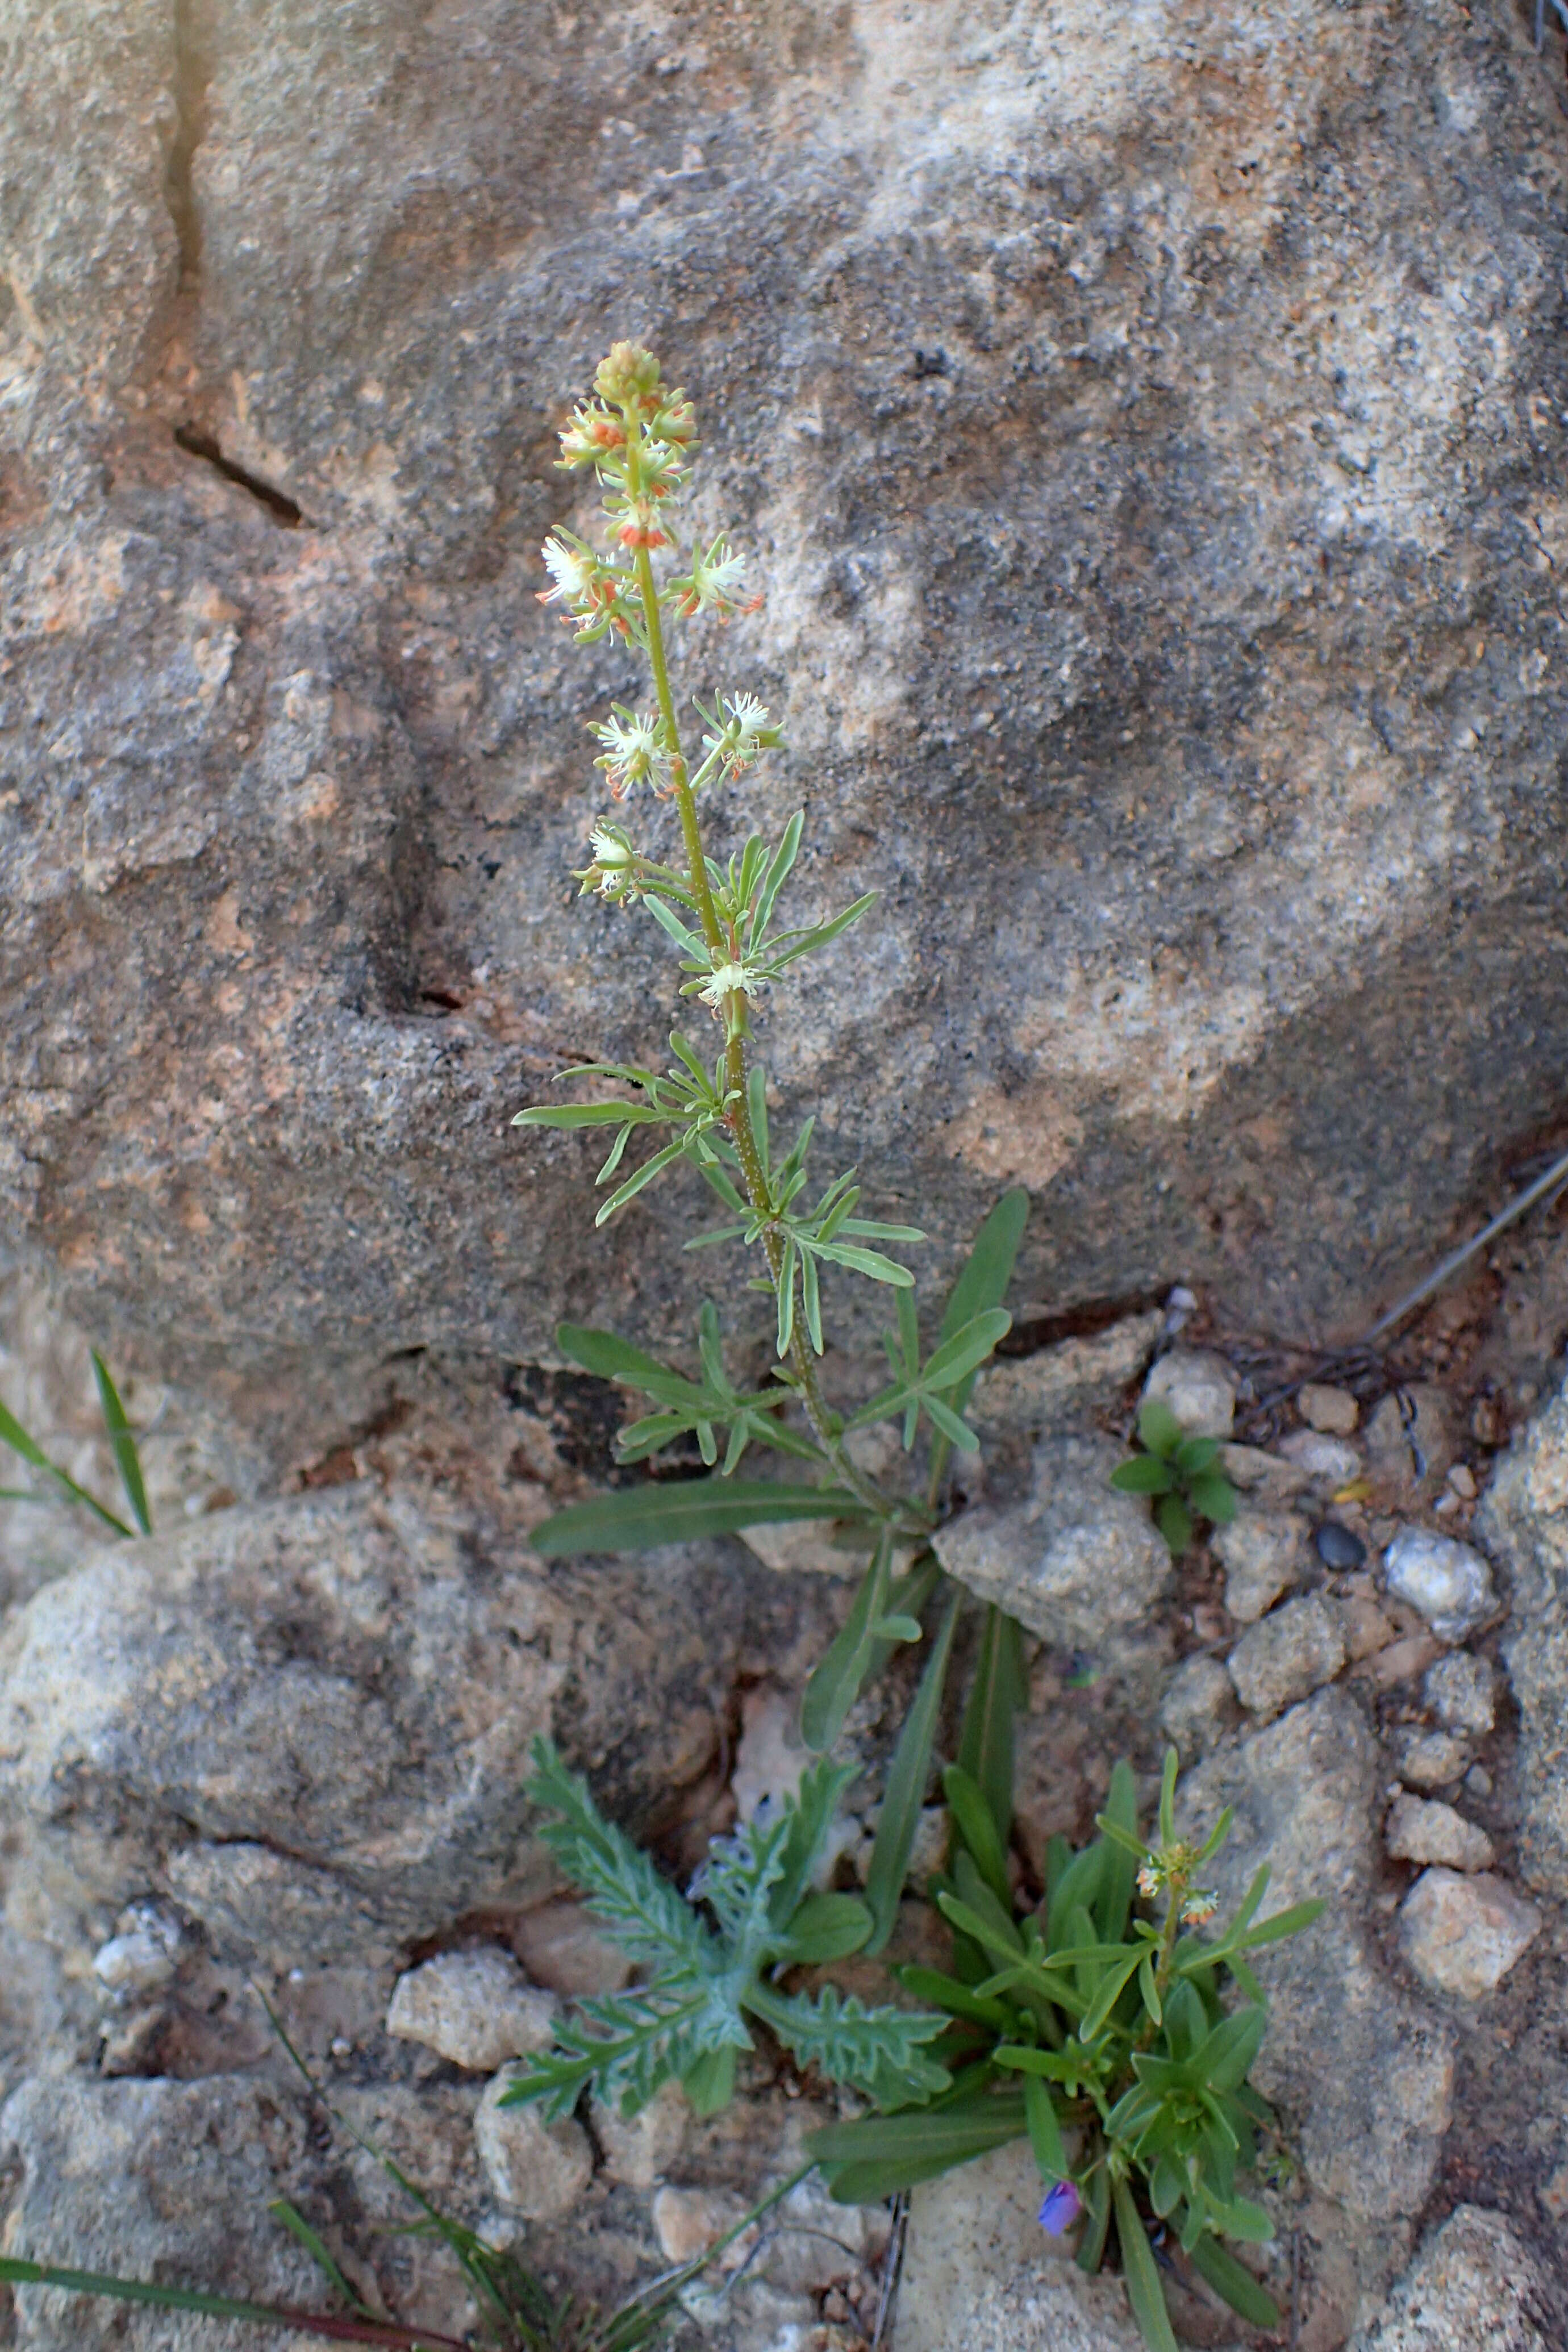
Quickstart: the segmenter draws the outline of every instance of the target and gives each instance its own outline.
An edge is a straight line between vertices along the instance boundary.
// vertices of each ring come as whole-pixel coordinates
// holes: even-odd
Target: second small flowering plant
[[[1257,2326],[1279,2326],[1274,2300],[1222,2242],[1266,2242],[1274,2234],[1267,2210],[1239,2188],[1276,2129],[1271,2111],[1247,2081],[1266,2029],[1267,2009],[1246,1955],[1307,1927],[1323,1906],[1311,1901],[1258,1919],[1269,1872],[1259,1869],[1233,1918],[1211,1937],[1201,1935],[1219,1908],[1202,1874],[1228,1832],[1228,1812],[1202,1846],[1178,1839],[1174,1831],[1175,1750],[1166,1753],[1155,1844],[1139,1837],[1133,1775],[1125,1761],[1115,1767],[1097,1842],[1074,1854],[1060,1837],[1050,1845],[1045,1901],[1019,1915],[994,1803],[959,1766],[943,1776],[953,1835],[948,1870],[931,1890],[953,1933],[952,1975],[921,1966],[898,1971],[908,1991],[951,2020],[947,2033],[929,2048],[951,2071],[950,2089],[919,2105],[820,2131],[809,2142],[837,2198],[854,2202],[886,2196],[1026,2135],[1045,2184],[1040,2223],[1053,2236],[1081,2226],[1076,2258],[1087,2271],[1099,2270],[1114,2228],[1131,2305],[1151,2352],[1177,2352],[1145,2212],[1209,2285]],[[1222,2006],[1227,1983],[1240,1990],[1242,2006]]]

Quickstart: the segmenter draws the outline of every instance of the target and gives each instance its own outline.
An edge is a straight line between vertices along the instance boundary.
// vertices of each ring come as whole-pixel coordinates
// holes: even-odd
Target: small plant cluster
[[[1163,1399],[1148,1398],[1139,1410],[1138,1434],[1144,1449],[1113,1471],[1110,1483],[1118,1491],[1152,1498],[1154,1520],[1173,1557],[1178,1557],[1191,1546],[1199,1519],[1220,1527],[1235,1520],[1237,1507],[1236,1490],[1219,1463],[1219,1441],[1189,1435]]]
[[[1026,2134],[1046,2187],[1040,2221],[1054,2233],[1082,2224],[1076,2259],[1089,2273],[1100,2269],[1113,2229],[1131,2304],[1150,2352],[1176,2352],[1145,2214],[1175,2239],[1200,2275],[1246,2318],[1266,2328],[1280,2324],[1275,2303],[1223,2242],[1265,2242],[1274,2234],[1266,2210],[1238,2189],[1276,2126],[1268,2107],[1247,2082],[1266,2027],[1266,2008],[1246,1955],[1307,1927],[1322,1907],[1313,1901],[1258,1919],[1269,1873],[1260,1868],[1231,1920],[1207,1936],[1219,1905],[1201,1878],[1229,1829],[1227,1812],[1200,1846],[1174,1834],[1175,1750],[1166,1757],[1154,1845],[1139,1837],[1133,1775],[1125,1761],[1114,1768],[1099,1839],[1075,1854],[1059,1836],[1049,1846],[1044,1902],[1021,1913],[1015,1901],[1005,1847],[1008,1825],[973,1777],[955,1766],[943,1776],[952,1834],[948,1871],[932,1884],[933,1898],[953,1931],[952,1975],[916,1966],[897,1971],[909,1992],[947,2014],[948,2030],[930,2047],[952,2074],[948,2090],[921,2105],[819,2131],[809,2143],[834,2195],[847,2202],[887,2197]],[[1227,2011],[1221,1998],[1233,1983],[1244,2003]]]

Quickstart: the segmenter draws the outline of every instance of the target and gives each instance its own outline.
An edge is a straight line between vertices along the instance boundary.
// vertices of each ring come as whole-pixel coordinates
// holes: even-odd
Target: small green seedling
[[[85,1507],[110,1531],[125,1539],[153,1532],[143,1478],[132,1429],[103,1357],[94,1350],[91,1360],[104,1428],[135,1524],[129,1525],[46,1455],[40,1446],[6,1407],[0,1403],[0,1442],[51,1483],[42,1487],[0,1488],[0,1502],[66,1502]]]
[[[1111,1475],[1110,1485],[1119,1491],[1154,1498],[1154,1519],[1173,1555],[1179,1556],[1191,1545],[1197,1519],[1225,1526],[1237,1517],[1237,1493],[1217,1462],[1221,1446],[1215,1439],[1188,1435],[1163,1400],[1151,1397],[1142,1405],[1137,1432],[1146,1451],[1121,1464]]]
[[[807,2139],[834,2196],[845,2202],[874,2202],[1026,2135],[1046,2188],[1040,2222],[1052,2235],[1082,2226],[1076,2260],[1089,2273],[1100,2269],[1113,2226],[1130,2301],[1150,2352],[1177,2352],[1149,2231],[1163,2228],[1200,2276],[1253,2325],[1278,2327],[1274,2301],[1223,2241],[1262,2243],[1273,2235],[1268,2212],[1237,2184],[1259,2168],[1276,2129],[1271,2111],[1247,2081],[1267,2027],[1263,1994],[1246,1955],[1308,1927],[1323,1906],[1311,1901],[1258,1919],[1269,1872],[1260,1868],[1229,1924],[1203,1935],[1219,1905],[1200,1880],[1230,1826],[1226,1812],[1201,1845],[1175,1835],[1176,1752],[1165,1757],[1155,1844],[1138,1834],[1135,1785],[1127,1762],[1115,1767],[1097,1842],[1075,1854],[1058,1836],[1048,1848],[1046,1898],[1037,1909],[1017,1910],[1007,1869],[1005,1823],[975,1778],[954,1766],[943,1777],[953,1835],[949,1871],[932,1883],[936,1902],[953,1932],[951,1975],[921,1965],[897,1970],[909,1994],[946,2012],[948,2029],[931,2050],[952,2075],[945,2093],[897,2112],[826,2128]],[[1233,1985],[1243,1999],[1227,2010],[1224,1996]]]

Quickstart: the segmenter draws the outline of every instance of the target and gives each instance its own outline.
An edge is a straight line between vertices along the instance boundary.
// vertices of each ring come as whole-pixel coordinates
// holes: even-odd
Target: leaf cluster
[[[1202,2276],[1247,2318],[1266,2327],[1279,2324],[1273,2302],[1222,2241],[1262,2242],[1272,2234],[1266,2211],[1241,2189],[1274,2118],[1247,2079],[1266,2028],[1264,2000],[1247,1955],[1307,1927],[1322,1906],[1311,1902],[1258,1919],[1269,1873],[1259,1870],[1232,1919],[1210,1936],[1187,1926],[1194,1877],[1226,1834],[1228,1815],[1195,1851],[1173,1835],[1174,1751],[1167,1756],[1155,1847],[1139,1837],[1134,1780],[1126,1762],[1116,1766],[1098,1840],[1075,1854],[1059,1837],[1049,1847],[1045,1900],[1033,1911],[1017,1911],[1006,1865],[1006,1827],[974,1772],[954,1765],[943,1775],[952,1832],[949,1865],[931,1890],[953,1933],[951,1974],[921,1966],[897,1971],[910,1993],[946,2013],[948,2028],[931,2051],[952,2072],[950,2087],[928,2101],[818,2132],[809,2143],[835,2196],[847,2202],[876,2200],[1026,2134],[1047,2186],[1071,2181],[1085,2217],[1077,2258],[1090,2272],[1100,2266],[1113,2226],[1133,2311],[1153,2352],[1175,2352],[1143,2212],[1167,2227]],[[1163,1920],[1139,1915],[1139,1885],[1164,1887]],[[1228,2010],[1224,1996],[1234,1986],[1243,2003]]]
[[[630,2116],[667,2082],[679,2079],[700,2113],[714,2112],[731,2097],[738,2053],[752,2046],[752,2024],[760,2021],[797,2058],[885,2107],[942,2091],[950,2078],[926,2047],[944,2029],[942,2016],[863,2003],[829,1987],[815,1993],[786,1988],[790,1970],[844,1958],[868,1942],[872,1915],[858,1897],[814,1892],[812,1875],[852,1770],[819,1762],[804,1775],[799,1794],[716,1841],[685,1897],[596,1806],[584,1780],[570,1772],[547,1740],[534,1743],[530,1792],[547,1818],[540,1832],[606,1934],[638,1966],[643,1980],[628,1991],[583,2000],[558,2026],[555,2047],[524,2062],[506,2100],[538,2103],[552,2121],[571,2112],[584,2090]]]
[[[1236,1490],[1223,1470],[1216,1466],[1221,1449],[1217,1440],[1188,1436],[1164,1401],[1153,1397],[1143,1402],[1139,1417],[1139,1436],[1146,1451],[1118,1465],[1110,1481],[1118,1491],[1154,1498],[1154,1518],[1173,1557],[1178,1556],[1191,1545],[1198,1518],[1221,1526],[1232,1522],[1237,1510]]]

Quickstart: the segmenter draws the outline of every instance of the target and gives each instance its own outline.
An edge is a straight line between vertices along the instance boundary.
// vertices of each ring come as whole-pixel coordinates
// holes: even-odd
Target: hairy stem
[[[725,957],[728,946],[712,896],[696,805],[680,745],[658,590],[648,549],[637,547],[635,562],[648,656],[694,896],[706,942],[717,961]],[[758,1215],[767,1219],[762,1238],[775,1294],[783,1288],[784,1244],[773,1221],[770,1186],[751,1124],[745,1092],[744,994],[734,991],[724,998],[727,1085],[731,1099],[726,1117],[752,1205]],[[812,1350],[797,1315],[791,1335],[790,1361],[795,1386],[813,1432],[844,1484],[878,1516],[886,1519],[899,1507],[854,1465],[846,1453],[823,1395]],[[627,488],[635,498],[637,490],[640,425],[627,415]]]

